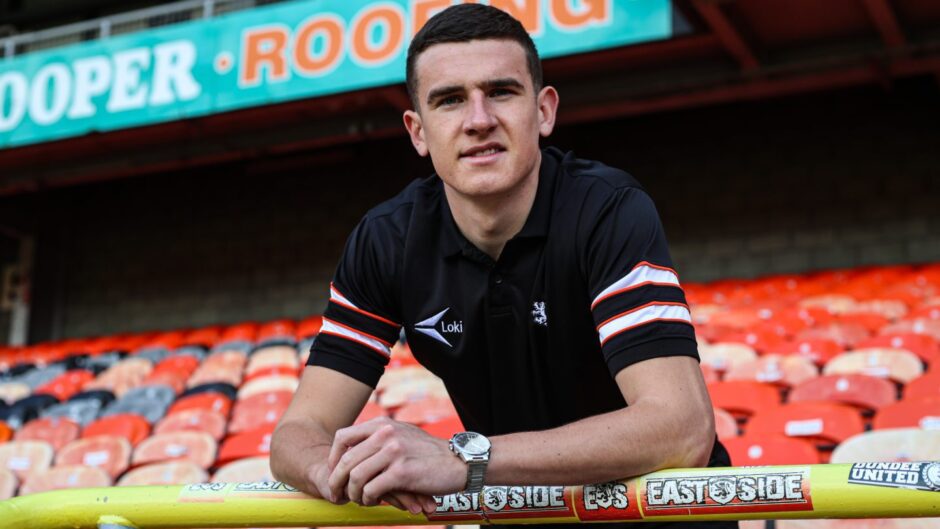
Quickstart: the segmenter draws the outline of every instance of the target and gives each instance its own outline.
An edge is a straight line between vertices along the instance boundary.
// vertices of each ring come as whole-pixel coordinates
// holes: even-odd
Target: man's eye
[[[503,96],[510,95],[513,93],[511,90],[504,88],[496,88],[498,89],[493,89],[490,93],[491,98],[492,97],[498,97]]]
[[[460,98],[457,96],[448,96],[443,98],[439,99],[438,104],[440,106],[447,106],[455,104],[460,102]]]

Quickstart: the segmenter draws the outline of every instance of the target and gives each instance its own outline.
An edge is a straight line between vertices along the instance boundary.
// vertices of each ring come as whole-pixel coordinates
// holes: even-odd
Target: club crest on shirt
[[[533,307],[532,312],[533,322],[539,325],[543,326],[547,326],[548,321],[546,309],[546,305],[544,301],[533,301]]]

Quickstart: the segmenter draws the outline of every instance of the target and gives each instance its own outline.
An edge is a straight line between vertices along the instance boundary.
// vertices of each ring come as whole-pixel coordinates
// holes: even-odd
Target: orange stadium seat
[[[0,468],[0,501],[2,501],[13,497],[16,493],[19,483],[17,476],[12,472],[4,468]]]
[[[712,366],[705,364],[699,364],[705,383],[708,384],[714,383],[720,381],[720,375]]]
[[[845,352],[845,348],[835,341],[826,339],[808,339],[804,340],[796,340],[783,343],[779,347],[775,352],[779,354],[788,355],[798,355],[808,359],[818,366],[821,367],[831,359]]]
[[[146,376],[140,383],[138,387],[149,386],[163,385],[171,388],[176,395],[181,394],[186,388],[187,376],[183,373],[177,373],[165,370],[163,371],[155,371]]]
[[[233,342],[246,342],[252,344],[256,341],[258,330],[258,324],[253,322],[245,322],[243,323],[230,326],[224,329],[220,338],[216,345],[218,346]]]
[[[907,398],[883,408],[876,413],[873,422],[873,429],[879,429],[917,427],[924,429],[936,430],[940,429],[940,395],[916,398]]]
[[[840,404],[816,402],[800,402],[786,404],[775,408],[760,410],[751,417],[747,425],[747,434],[783,434],[788,436],[810,439],[823,449],[827,449],[856,434],[864,431],[864,423],[860,414],[856,409]]]
[[[293,343],[295,340],[296,326],[293,321],[286,319],[282,319],[265,323],[259,327],[256,340],[259,344],[274,343]]]
[[[180,411],[166,416],[154,427],[154,434],[160,434],[184,431],[197,431],[207,433],[217,441],[221,440],[226,432],[226,418],[218,412],[202,409],[191,409]]]
[[[69,371],[49,382],[35,389],[33,394],[48,394],[56,397],[59,401],[64,402],[82,390],[83,386],[95,378],[91,372],[83,369],[75,369]]]
[[[855,344],[867,339],[870,335],[869,331],[863,326],[856,323],[847,323],[833,322],[826,325],[814,327],[802,330],[794,337],[798,340],[819,339],[826,339],[835,341],[844,347],[854,347]]]
[[[418,425],[436,422],[451,416],[456,416],[457,412],[450,398],[448,397],[432,397],[406,403],[395,411],[393,415],[394,419],[400,421]]]
[[[867,348],[844,353],[829,361],[823,368],[823,374],[829,375],[834,374],[838,375],[859,374],[889,379],[904,384],[920,376],[923,371],[923,366],[919,358],[912,353],[901,349],[879,348]]]
[[[840,463],[891,461],[935,461],[940,460],[940,430],[925,430],[918,428],[903,428],[899,429],[875,430],[862,433],[852,437],[840,443],[833,452],[830,463]]]
[[[192,409],[202,409],[214,411],[227,418],[232,408],[232,400],[227,396],[219,392],[213,391],[209,391],[181,397],[168,408],[167,414],[173,414],[182,411]]]
[[[15,474],[20,481],[24,480],[31,473],[44,470],[50,467],[53,459],[54,451],[51,445],[42,441],[9,441],[0,445],[0,468],[9,470]]]
[[[259,393],[244,399],[240,399],[236,402],[232,411],[233,416],[243,413],[246,410],[255,410],[259,409],[263,410],[272,409],[286,409],[293,397],[293,392],[287,391],[272,391],[274,392]]]
[[[466,430],[458,416],[452,416],[439,421],[422,425],[421,429],[433,436],[444,439],[449,439],[456,433],[461,432]]]
[[[354,423],[358,424],[380,417],[384,417],[388,416],[387,411],[375,402],[370,399],[365,405]]]
[[[271,436],[274,428],[273,425],[269,428],[261,428],[229,436],[221,445],[216,463],[218,467],[233,461],[250,457],[263,456],[268,456],[270,449]]]
[[[173,485],[196,483],[203,483],[208,481],[209,476],[206,470],[189,461],[176,461],[172,462],[149,464],[130,470],[117,481],[117,486]]]
[[[242,382],[243,385],[257,379],[268,377],[276,377],[285,376],[299,379],[300,373],[298,368],[281,365],[271,365],[264,367],[260,367],[245,375]]]
[[[908,319],[896,322],[881,329],[880,334],[884,335],[905,334],[921,334],[930,336],[935,340],[940,340],[940,320],[921,317],[920,318]]]
[[[184,335],[182,342],[182,346],[193,345],[202,346],[210,350],[222,337],[222,326],[208,326],[201,328],[192,330]]]
[[[135,449],[131,459],[131,465],[136,466],[171,461],[186,460],[206,469],[213,465],[216,458],[217,446],[215,439],[206,432],[188,431],[178,431],[168,433],[156,434],[142,441]]]
[[[817,464],[821,462],[821,458],[814,444],[810,441],[772,433],[770,434],[749,434],[739,437],[723,439],[722,442],[728,451],[733,466],[753,466],[776,465],[805,464]]]
[[[300,368],[296,348],[284,345],[271,345],[258,350],[252,354],[245,369],[245,374],[250,375],[259,370],[274,367],[287,367],[296,371]]]
[[[56,456],[56,466],[82,465],[101,468],[114,479],[128,469],[133,446],[125,438],[111,435],[101,435],[74,441],[61,449]]]
[[[720,337],[720,342],[731,343],[742,343],[752,348],[759,354],[765,354],[773,351],[780,347],[787,340],[777,329],[756,326],[749,330],[726,334]]]
[[[13,431],[7,424],[0,420],[0,443],[3,443],[11,439],[13,435]]]
[[[108,487],[112,486],[112,478],[101,468],[79,465],[71,465],[69,466],[60,466],[31,474],[20,488],[20,495],[24,495],[55,490],[77,488],[85,488]]]
[[[726,381],[708,385],[707,387],[713,406],[727,411],[738,419],[743,419],[751,416],[758,411],[778,407],[781,403],[781,395],[779,390],[774,386],[770,384],[746,380]]]
[[[297,341],[316,336],[319,332],[322,325],[322,316],[313,316],[303,320],[297,325],[295,337],[296,337]]]
[[[801,356],[784,356],[769,354],[754,360],[738,364],[727,370],[724,377],[724,381],[741,380],[750,380],[770,383],[780,386],[789,387],[817,377],[819,373],[817,368],[813,362]]]
[[[251,457],[232,462],[218,469],[211,479],[211,482],[252,482],[275,481],[270,468],[270,462],[268,457]]]
[[[134,414],[117,414],[101,418],[90,424],[82,431],[81,438],[86,439],[101,435],[114,435],[128,440],[133,447],[138,444],[150,434],[151,427],[149,423],[141,416]]]
[[[822,309],[831,314],[838,314],[846,312],[852,308],[856,303],[855,299],[848,295],[832,293],[827,293],[808,297],[799,302],[798,306],[801,308],[813,308]]]
[[[727,439],[733,437],[737,437],[739,433],[737,421],[730,413],[720,408],[714,408],[715,422],[715,426],[717,437],[721,440]]]
[[[937,365],[934,369],[921,376],[910,381],[904,388],[904,398],[915,398],[933,396],[940,396],[940,365]]]
[[[927,335],[905,333],[907,334],[896,334],[876,336],[863,341],[856,345],[859,348],[870,348],[874,347],[900,349],[906,350],[911,352],[918,356],[922,361],[929,364],[935,360],[940,359],[940,347],[937,340]]]
[[[269,405],[237,406],[228,425],[229,433],[233,434],[247,431],[259,428],[267,428],[275,426],[288,407],[286,403],[280,403],[276,405]]]
[[[44,441],[50,444],[57,453],[64,446],[78,438],[80,431],[80,426],[71,420],[59,417],[47,417],[33,420],[29,422],[17,431],[15,435],[16,440],[24,441],[29,440],[40,441]]]
[[[838,315],[836,321],[842,324],[852,324],[857,325],[865,329],[869,335],[873,334],[890,322],[888,318],[880,314],[869,312],[851,312]],[[855,346],[857,347],[857,342]]]
[[[793,388],[788,397],[788,402],[803,402],[816,401],[841,403],[867,410],[876,410],[895,402],[897,398],[897,388],[893,383],[885,379],[862,375],[827,375],[809,380]]]

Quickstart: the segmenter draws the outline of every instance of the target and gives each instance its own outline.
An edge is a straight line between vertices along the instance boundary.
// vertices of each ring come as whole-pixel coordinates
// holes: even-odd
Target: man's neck
[[[499,258],[506,243],[522,229],[533,206],[538,186],[540,161],[529,175],[517,186],[505,194],[487,197],[470,197],[460,194],[449,186],[445,186],[445,194],[454,219],[460,231],[472,244],[495,260]]]

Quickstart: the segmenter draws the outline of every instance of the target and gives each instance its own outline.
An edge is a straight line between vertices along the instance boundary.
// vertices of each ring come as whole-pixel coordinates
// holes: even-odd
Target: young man
[[[271,465],[275,477],[317,497],[372,506],[383,500],[413,512],[435,510],[434,495],[477,489],[482,485],[575,485],[620,479],[670,467],[727,466],[727,454],[715,440],[712,407],[701,375],[690,317],[654,206],[639,184],[626,173],[552,149],[539,150],[539,138],[552,133],[559,99],[554,87],[542,86],[541,67],[533,43],[520,24],[502,11],[478,4],[453,6],[433,17],[415,37],[408,54],[407,82],[414,106],[403,118],[418,155],[431,157],[437,175],[410,184],[399,196],[371,210],[352,233],[333,281],[329,306],[297,394],[273,435]],[[388,362],[389,349],[403,326],[416,359],[443,379],[466,428],[483,435],[455,435],[453,446],[409,425],[382,418],[351,427]]]

